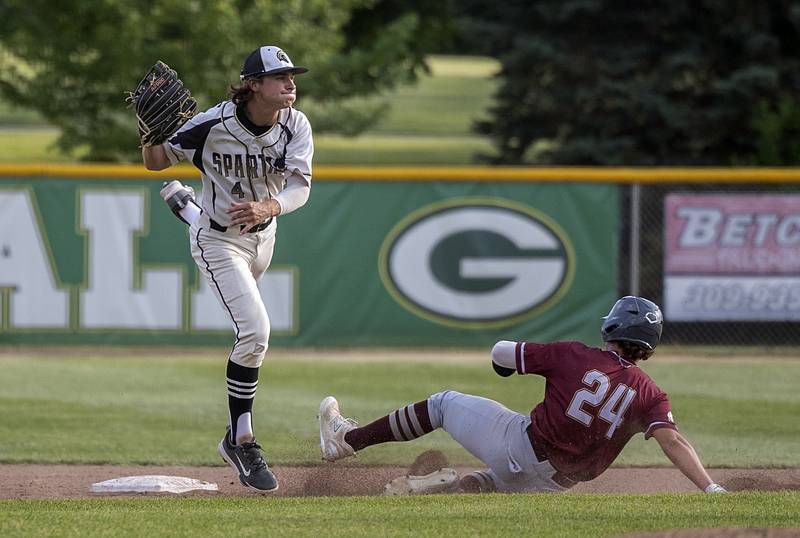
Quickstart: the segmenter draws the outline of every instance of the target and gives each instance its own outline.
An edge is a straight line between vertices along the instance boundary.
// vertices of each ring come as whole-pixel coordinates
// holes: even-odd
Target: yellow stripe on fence
[[[800,168],[697,168],[675,167],[645,168],[623,167],[534,167],[530,166],[508,167],[466,166],[327,166],[314,167],[314,181],[497,181],[532,182],[651,183],[791,183],[800,182]],[[142,165],[60,164],[0,164],[0,177],[111,179],[116,178],[150,180],[167,179],[199,179],[199,171],[190,165],[181,165],[159,172],[148,172]]]

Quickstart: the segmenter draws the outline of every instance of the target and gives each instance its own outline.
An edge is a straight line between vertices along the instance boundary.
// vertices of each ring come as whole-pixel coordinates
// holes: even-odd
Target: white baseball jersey
[[[203,188],[202,207],[205,214],[222,226],[230,225],[230,216],[224,212],[235,202],[262,201],[274,197],[284,189],[287,177],[293,175],[300,177],[310,186],[312,173],[313,139],[309,121],[303,113],[293,108],[279,110],[278,120],[268,131],[260,135],[253,134],[236,116],[236,104],[226,101],[192,117],[163,146],[172,165],[184,159],[191,161],[201,172]]]

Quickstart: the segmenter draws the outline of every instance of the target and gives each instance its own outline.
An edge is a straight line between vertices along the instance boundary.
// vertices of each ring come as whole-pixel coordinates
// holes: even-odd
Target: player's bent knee
[[[440,407],[445,405],[451,401],[463,395],[462,393],[456,391],[450,390],[446,390],[434,394],[429,397],[429,401],[434,403]]]
[[[256,343],[255,345],[249,346],[249,350],[246,348],[239,350],[238,348],[231,357],[231,361],[242,366],[250,368],[259,368],[263,362],[268,346],[266,343]],[[240,344],[236,347],[241,347],[241,341]]]
[[[431,395],[428,399],[428,408],[431,424],[434,429],[442,427],[443,423],[443,415],[448,401],[461,395],[462,394],[456,391],[447,390]]]
[[[265,316],[257,316],[244,328],[240,334],[231,357],[232,361],[238,364],[252,368],[260,367],[265,357],[266,352],[268,348],[270,329],[268,318]]]

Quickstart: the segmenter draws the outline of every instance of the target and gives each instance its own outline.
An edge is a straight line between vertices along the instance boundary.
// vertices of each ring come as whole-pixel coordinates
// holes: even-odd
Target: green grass
[[[28,125],[35,126],[41,126],[46,123],[39,113],[33,111],[12,106],[7,103],[0,101],[0,125],[7,125],[24,126]]]
[[[477,153],[487,153],[492,151],[491,145],[486,138],[475,136],[449,136],[443,137],[366,134],[358,137],[347,137],[336,135],[323,135],[315,138],[315,165],[378,165],[395,164],[440,165],[474,164],[473,156]]]
[[[86,151],[80,151],[73,155],[66,154],[58,150],[54,145],[60,133],[57,129],[46,127],[17,127],[0,129],[0,163],[60,163],[76,161]]]
[[[485,119],[498,83],[492,76],[499,70],[499,65],[491,59],[476,57],[457,57],[451,58],[438,56],[430,59],[431,74],[422,76],[416,85],[400,87],[387,95],[391,105],[389,112],[369,133],[450,136],[467,136],[472,134],[472,126],[475,120]]]
[[[85,358],[49,358],[45,355],[0,356],[0,440],[0,462],[39,462],[219,465],[214,446],[227,420],[224,380],[225,350],[200,356],[173,357],[144,352],[137,355],[103,357],[100,350]],[[496,399],[512,409],[525,413],[542,397],[544,382],[537,376],[516,376],[506,379],[495,376],[487,364],[459,363],[424,364],[394,361],[369,364],[338,361],[335,353],[284,356],[275,350],[263,368],[254,410],[256,429],[271,461],[280,464],[314,464],[319,463],[316,414],[318,402],[329,393],[338,397],[344,412],[364,424],[398,407],[447,388]],[[800,413],[800,397],[795,384],[800,375],[800,361],[743,362],[720,359],[713,361],[652,362],[644,367],[670,396],[678,426],[694,444],[706,465],[730,467],[800,467],[800,439],[797,435],[796,418]],[[475,464],[475,460],[445,434],[439,431],[410,443],[391,443],[359,453],[359,461],[366,464],[409,464],[423,449],[443,450],[454,464]],[[624,451],[616,464],[626,466],[670,466],[655,442],[637,436]]]
[[[611,494],[441,496],[398,498],[372,497],[330,498],[218,497],[0,501],[0,536],[9,536],[334,536],[532,536],[597,537],[680,528],[731,528],[800,527],[800,492],[742,493],[719,496],[696,494],[623,495]],[[43,350],[18,356],[9,351],[0,356],[0,462],[146,463],[192,465],[220,465],[214,448],[226,421],[223,349],[193,353],[150,350],[109,353],[100,348],[63,356]],[[262,370],[256,406],[256,428],[272,463],[318,464],[316,406],[324,395],[337,394],[346,413],[364,422],[446,387],[487,396],[525,413],[542,395],[543,383],[537,376],[496,377],[487,364],[471,362],[411,363],[400,360],[401,352],[381,351],[383,361],[352,363],[336,352],[273,352]],[[653,362],[645,368],[669,393],[679,425],[696,445],[705,464],[762,467],[800,465],[796,418],[800,412],[800,396],[795,389],[800,362],[791,360],[718,360]],[[390,443],[361,452],[358,459],[364,464],[408,464],[422,451],[433,447],[445,451],[453,464],[477,463],[441,431],[409,443]],[[618,460],[621,465],[669,465],[654,443],[636,439]]]
[[[479,153],[488,153],[493,150],[487,138],[476,136],[413,136],[369,133],[355,138],[332,134],[315,136],[315,165],[385,165],[390,164],[443,165],[474,164],[474,154]],[[86,151],[80,151],[73,155],[67,155],[57,150],[54,145],[58,136],[58,130],[49,128],[0,130],[0,163],[56,163],[75,162]]]
[[[491,495],[475,496],[449,495],[397,498],[263,498],[91,500],[0,502],[0,533],[4,536],[201,536],[410,536],[421,537],[466,536],[598,537],[681,528],[739,527],[744,528],[800,527],[800,492],[743,493],[712,497],[701,494],[683,495]]]
[[[489,138],[475,135],[471,130],[474,122],[487,116],[498,81],[492,77],[499,69],[498,63],[486,57],[431,56],[429,60],[432,73],[422,75],[416,84],[398,88],[379,97],[391,104],[388,113],[372,129],[357,137],[345,137],[333,134],[315,134],[315,164],[414,165],[475,164],[475,154],[492,152]],[[0,101],[0,163],[52,163],[77,161],[85,154],[85,149],[70,155],[59,152],[53,145],[59,134],[59,130],[49,127],[36,113],[12,108]]]

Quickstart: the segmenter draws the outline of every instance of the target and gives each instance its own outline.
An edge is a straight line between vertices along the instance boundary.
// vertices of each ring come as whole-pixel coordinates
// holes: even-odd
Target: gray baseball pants
[[[441,427],[468,451],[489,467],[488,473],[494,482],[496,489],[502,492],[561,492],[566,490],[551,479],[555,470],[548,461],[539,462],[534,453],[526,429],[531,421],[530,417],[510,410],[493,400],[452,391],[445,391],[432,395],[428,400],[428,409],[432,427]]]

